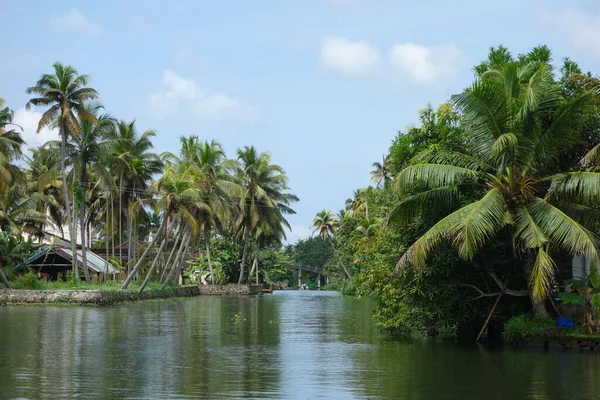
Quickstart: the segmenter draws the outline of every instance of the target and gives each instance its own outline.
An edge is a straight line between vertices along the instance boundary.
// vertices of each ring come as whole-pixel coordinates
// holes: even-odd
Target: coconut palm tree
[[[565,99],[549,68],[543,64],[525,65],[510,63],[499,69],[491,69],[481,75],[469,89],[451,99],[463,115],[465,128],[468,134],[468,153],[453,152],[429,149],[418,155],[413,162],[396,176],[394,184],[401,199],[387,219],[408,223],[417,215],[448,209],[454,210],[437,222],[406,251],[396,266],[397,271],[408,266],[420,267],[424,265],[431,250],[443,241],[448,241],[456,247],[461,258],[470,260],[491,240],[502,232],[511,232],[515,252],[519,256],[536,316],[547,316],[544,301],[554,277],[555,265],[550,252],[560,250],[593,258],[598,258],[597,237],[591,230],[600,218],[598,210],[600,195],[600,173],[585,171],[570,172],[557,170],[558,154],[576,139],[585,114],[590,111],[593,95],[587,92]]]
[[[353,198],[347,199],[345,203],[346,207],[346,216],[352,216],[357,215],[364,212],[366,217],[369,218],[369,213],[368,202],[366,196],[366,189],[356,189],[353,194]]]
[[[132,210],[144,205],[153,206],[156,212],[161,212],[163,216],[161,225],[150,244],[142,255],[122,286],[124,290],[136,274],[149,251],[161,236],[164,241],[168,241],[167,232],[173,225],[177,225],[179,234],[184,237],[181,244],[178,258],[185,256],[185,249],[191,240],[197,237],[200,228],[200,224],[196,216],[201,212],[211,212],[210,208],[204,201],[204,195],[198,181],[198,170],[196,166],[188,164],[167,165],[162,177],[154,182],[147,198],[138,200],[132,204]],[[174,274],[172,270],[163,284],[163,289]],[[177,262],[172,265],[176,269],[180,268]]]
[[[202,142],[198,147],[196,164],[204,178],[201,183],[203,188],[206,204],[210,208],[210,212],[203,212],[200,216],[200,220],[203,221],[204,233],[204,244],[211,280],[214,281],[214,274],[211,257],[210,246],[210,242],[212,235],[213,229],[220,229],[226,222],[232,218],[235,212],[235,199],[241,196],[241,187],[237,183],[234,176],[229,172],[234,168],[235,164],[233,161],[226,159],[224,151],[220,143],[215,140]]]
[[[382,157],[382,162],[375,162],[371,165],[374,169],[370,172],[371,176],[371,180],[375,183],[376,187],[387,187],[393,178],[393,174],[390,170],[390,156],[388,155]]]
[[[108,151],[106,153],[106,161],[110,166],[110,170],[118,187],[118,217],[119,221],[118,225],[119,231],[118,235],[120,248],[119,258],[122,259],[122,247],[123,241],[122,234],[123,230],[122,217],[125,216],[127,222],[128,244],[128,259],[132,260],[133,240],[133,215],[122,210],[129,210],[132,203],[137,200],[146,197],[144,193],[152,179],[153,175],[162,171],[163,163],[155,153],[150,151],[153,147],[152,138],[156,136],[156,131],[148,130],[139,135],[134,122],[119,121],[107,134]]]
[[[15,128],[20,128],[13,123],[14,114],[12,110],[4,106],[4,99],[0,98],[0,190],[5,190],[8,185],[17,177],[19,171],[17,167],[11,164],[12,161],[21,157],[22,153],[21,148],[25,143],[19,132]]]
[[[313,221],[312,228],[315,228],[312,234],[316,233],[324,240],[329,242],[333,251],[337,256],[339,262],[348,278],[352,278],[344,264],[334,245],[333,240],[336,231],[339,227],[340,223],[340,219],[334,216],[332,212],[328,210],[323,210],[317,214]]]
[[[87,225],[88,196],[85,194],[93,192],[93,187],[88,187],[90,182],[90,175],[93,174],[97,182],[106,182],[110,180],[110,176],[107,165],[102,162],[104,159],[103,155],[108,146],[106,139],[113,126],[114,121],[111,115],[106,113],[100,114],[103,108],[99,103],[88,103],[83,106],[86,113],[93,116],[93,120],[89,119],[79,120],[80,134],[72,137],[68,145],[67,153],[69,154],[73,164],[72,173],[74,174],[73,181],[78,181],[83,191],[83,197],[79,205],[79,223],[82,246],[82,257],[86,281],[90,281],[89,272],[87,266],[86,237]]]
[[[79,271],[77,265],[74,216],[71,215],[69,203],[68,187],[66,177],[66,149],[69,136],[77,136],[80,131],[79,121],[84,120],[95,121],[94,116],[85,109],[83,103],[89,100],[97,99],[99,97],[96,90],[86,86],[88,82],[88,75],[79,75],[77,70],[71,66],[67,66],[56,62],[53,66],[53,74],[43,74],[34,86],[27,88],[26,92],[31,95],[37,96],[30,99],[26,106],[27,110],[32,106],[44,106],[49,107],[43,114],[38,124],[37,132],[48,126],[57,125],[62,142],[61,151],[61,168],[64,206],[70,233],[71,248],[73,255],[72,265],[75,277],[79,280]]]
[[[245,277],[244,273],[252,232],[256,230],[261,220],[268,220],[290,228],[289,224],[283,215],[296,213],[288,206],[299,199],[296,196],[287,192],[287,176],[281,167],[270,163],[270,156],[263,152],[259,153],[256,148],[247,146],[237,151],[238,159],[237,175],[242,188],[239,206],[238,226],[244,242],[238,284],[242,283]]]
[[[46,222],[46,215],[38,210],[39,203],[43,201],[43,195],[39,194],[33,194],[28,193],[26,186],[18,183],[15,183],[5,190],[0,191],[0,231],[20,236],[23,231],[36,235],[41,234],[39,227]]]

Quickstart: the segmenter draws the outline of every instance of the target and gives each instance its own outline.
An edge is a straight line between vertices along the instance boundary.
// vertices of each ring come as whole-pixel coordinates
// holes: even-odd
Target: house
[[[13,271],[25,267],[29,267],[37,271],[41,280],[56,280],[61,279],[66,280],[67,274],[72,268],[72,264],[73,254],[71,248],[63,245],[49,245],[47,244],[42,246],[38,252],[17,266],[13,267]],[[88,249],[86,252],[87,265],[92,276],[95,274],[99,278],[104,272],[113,275],[121,272],[104,259],[100,257]],[[79,268],[83,269],[83,259],[81,251],[77,251],[77,260]]]

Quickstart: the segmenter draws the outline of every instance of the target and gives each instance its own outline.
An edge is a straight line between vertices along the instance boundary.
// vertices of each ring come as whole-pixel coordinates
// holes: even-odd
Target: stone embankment
[[[35,304],[67,304],[90,305],[107,305],[122,302],[129,302],[145,300],[174,298],[181,297],[190,297],[202,295],[216,295],[237,296],[252,295],[261,293],[260,285],[216,285],[214,286],[184,286],[162,290],[146,291],[142,293],[135,291],[75,290],[26,290],[0,289],[0,305]]]

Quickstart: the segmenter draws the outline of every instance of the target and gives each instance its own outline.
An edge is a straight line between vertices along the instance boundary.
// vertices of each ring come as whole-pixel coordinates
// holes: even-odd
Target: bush
[[[556,323],[550,318],[539,319],[531,318],[526,315],[519,315],[508,320],[504,327],[503,335],[506,341],[514,343],[524,343],[534,338],[539,335],[542,330],[549,328],[554,328]]]
[[[13,283],[13,287],[16,289],[41,289],[43,285],[39,279],[37,273],[29,272],[16,278]]]
[[[340,291],[340,284],[337,282],[332,282],[326,285],[321,288],[322,290],[333,291]]]

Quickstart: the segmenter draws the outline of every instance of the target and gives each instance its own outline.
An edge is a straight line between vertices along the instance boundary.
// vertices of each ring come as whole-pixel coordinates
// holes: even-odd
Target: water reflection
[[[371,318],[372,303],[327,292],[287,291],[268,296],[246,298],[226,297],[201,297],[184,300],[137,303],[104,308],[62,307],[0,307],[0,398],[31,398],[52,399],[70,397],[93,398],[249,398],[316,399],[320,398],[453,399],[587,399],[600,397],[600,356],[578,352],[490,351],[475,347],[460,348],[452,344],[392,341],[378,335]]]

